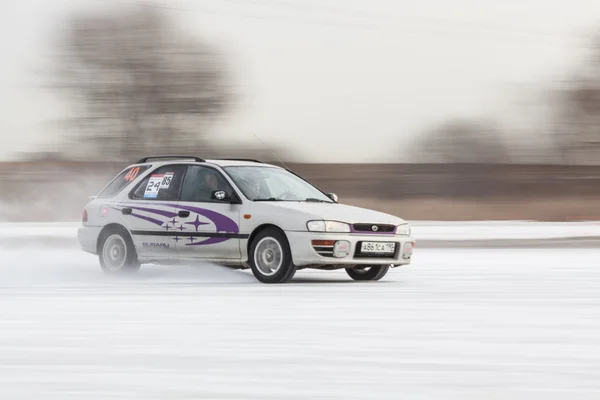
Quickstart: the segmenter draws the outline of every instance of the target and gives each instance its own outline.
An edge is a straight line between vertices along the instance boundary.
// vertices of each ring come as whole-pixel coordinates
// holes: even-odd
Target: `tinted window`
[[[223,190],[230,196],[233,194],[233,189],[225,179],[218,171],[211,168],[194,165],[189,167],[185,177],[181,194],[181,201],[202,202],[206,202],[217,201],[210,198],[213,190]]]
[[[160,167],[155,170],[142,181],[136,188],[131,196],[133,199],[156,200],[177,200],[179,193],[183,176],[186,169],[186,165],[170,165]]]
[[[102,191],[98,197],[112,197],[120,192],[128,185],[147,170],[150,168],[150,164],[145,166],[141,166],[131,167],[126,169],[122,172]]]

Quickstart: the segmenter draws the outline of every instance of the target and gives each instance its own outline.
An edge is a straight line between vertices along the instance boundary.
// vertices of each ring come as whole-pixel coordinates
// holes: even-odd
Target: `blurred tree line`
[[[47,218],[78,219],[80,207],[124,166],[146,155],[184,153],[207,157],[249,157],[272,161],[276,158],[270,148],[256,141],[220,149],[210,132],[233,107],[235,96],[224,57],[216,48],[177,29],[174,22],[157,8],[124,6],[104,13],[92,12],[76,13],[66,22],[57,47],[58,57],[52,80],[53,88],[71,102],[73,118],[66,125],[73,129],[70,138],[76,158],[64,152],[67,146],[61,146],[62,153],[37,153],[23,162],[0,166],[0,175],[6,188],[0,195],[0,219],[27,218],[38,221]],[[277,155],[296,171],[321,187],[340,194],[343,200],[356,199],[357,203],[416,219],[538,219],[567,220],[580,217],[599,219],[600,167],[564,165],[523,165],[516,146],[509,138],[512,132],[491,119],[451,119],[433,127],[418,138],[419,145],[410,147],[417,164],[391,165],[373,164],[369,165],[291,164],[289,155],[277,148]],[[544,130],[553,138],[549,147],[539,147],[539,152],[550,152],[555,164],[600,164],[600,43],[598,39],[591,55],[572,77],[554,89],[550,127],[533,127],[529,134],[542,136]],[[31,196],[33,188],[46,196]],[[101,167],[88,161],[104,162]]]
[[[564,89],[560,91],[558,106],[556,113],[557,121],[555,136],[555,142],[563,164],[600,164],[600,34],[593,42],[592,50],[586,62],[566,84]]]
[[[574,74],[551,89],[544,100],[549,102],[550,110],[550,120],[527,133],[540,139],[540,144],[532,151],[545,152],[542,159],[553,160],[551,164],[576,165],[600,165],[600,35],[592,43],[592,50],[585,61]],[[523,162],[527,157],[518,157],[518,144],[508,139],[510,132],[503,131],[495,121],[462,118],[447,121],[426,131],[417,140],[413,161],[420,163],[425,162],[451,164],[469,163],[478,164],[506,164]],[[541,143],[545,133],[550,137],[550,146]]]
[[[488,163],[499,164],[510,163],[510,152],[503,140],[502,132],[490,121],[462,119],[454,119],[446,122],[428,131],[421,137],[417,151],[418,163],[439,163],[450,164],[473,163]]]
[[[74,108],[74,117],[70,124],[75,130],[73,137],[76,149],[80,149],[93,158],[98,154],[102,159],[129,160],[147,154],[205,154],[209,143],[205,137],[211,126],[228,108],[232,99],[232,92],[227,79],[226,66],[220,54],[208,44],[177,30],[169,19],[156,9],[145,7],[122,7],[111,12],[74,14],[69,20],[59,41],[57,68],[54,87],[62,90]]]
[[[74,128],[75,148],[92,158],[129,161],[141,155],[156,154],[194,153],[209,156],[222,154],[272,159],[272,150],[263,148],[258,151],[242,145],[232,153],[218,148],[208,134],[231,107],[234,97],[225,62],[221,54],[207,43],[178,30],[170,19],[157,8],[124,6],[104,13],[93,12],[74,14],[67,23],[58,46],[59,61],[54,83],[71,101],[75,116],[69,125]],[[553,106],[551,149],[540,146],[536,151],[552,152],[555,164],[600,164],[600,39],[596,39],[591,55],[573,77],[556,89],[558,101]],[[505,164],[522,162],[515,154],[517,150],[494,121],[464,118],[447,121],[433,127],[420,136],[411,161],[422,163],[467,164]],[[546,128],[541,127],[531,135],[541,135]]]

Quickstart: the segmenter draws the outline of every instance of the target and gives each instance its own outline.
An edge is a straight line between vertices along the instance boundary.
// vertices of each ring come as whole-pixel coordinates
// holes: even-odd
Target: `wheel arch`
[[[284,230],[276,224],[269,223],[265,223],[256,227],[249,236],[247,244],[247,265],[251,268],[254,275],[258,280],[264,283],[284,283],[289,281],[295,274],[297,269],[294,263],[293,256],[291,249],[290,241]],[[282,244],[283,252],[289,254],[289,261],[283,271],[283,275],[281,275],[281,271],[276,271],[274,275],[267,277],[264,276],[259,272],[257,267],[250,262],[250,251],[252,244],[256,239],[256,237],[267,229],[271,229],[275,231],[279,234],[281,234],[282,240],[286,242]]]
[[[98,235],[98,237],[96,245],[96,249],[98,253],[102,250],[100,247],[102,243],[102,240],[106,237],[108,233],[115,232],[122,232],[127,234],[132,242],[133,244],[133,239],[128,229],[124,225],[117,223],[111,223],[104,226]]]
[[[285,238],[288,243],[288,247],[289,245],[289,240],[283,229],[276,225],[271,223],[265,223],[258,226],[253,230],[248,238],[246,246],[246,253],[248,257],[250,252],[250,247],[255,237],[262,231],[266,229],[271,228],[278,230]]]

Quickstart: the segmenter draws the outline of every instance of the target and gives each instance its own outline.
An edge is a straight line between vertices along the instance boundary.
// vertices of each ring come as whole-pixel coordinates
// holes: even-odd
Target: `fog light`
[[[413,252],[414,246],[412,242],[408,242],[404,244],[404,245],[402,253],[402,257],[403,259],[407,259],[411,258]]]
[[[333,248],[333,256],[337,258],[342,258],[347,256],[350,252],[350,242],[346,241],[336,241]]]

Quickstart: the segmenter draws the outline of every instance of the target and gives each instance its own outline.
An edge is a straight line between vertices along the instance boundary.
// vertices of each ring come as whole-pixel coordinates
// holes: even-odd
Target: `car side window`
[[[130,167],[121,172],[114,180],[110,182],[107,186],[98,196],[100,198],[105,198],[114,196],[120,192],[128,185],[136,179],[139,175],[144,173],[151,165],[146,165],[144,166],[136,166]]]
[[[213,191],[218,190],[225,191],[230,197],[234,193],[233,189],[220,172],[212,168],[196,165],[190,165],[184,179],[181,195],[181,201],[198,202],[218,202],[211,197]]]
[[[182,180],[186,170],[187,165],[167,165],[158,168],[145,178],[136,188],[131,195],[131,199],[146,200],[177,201],[179,196]]]

